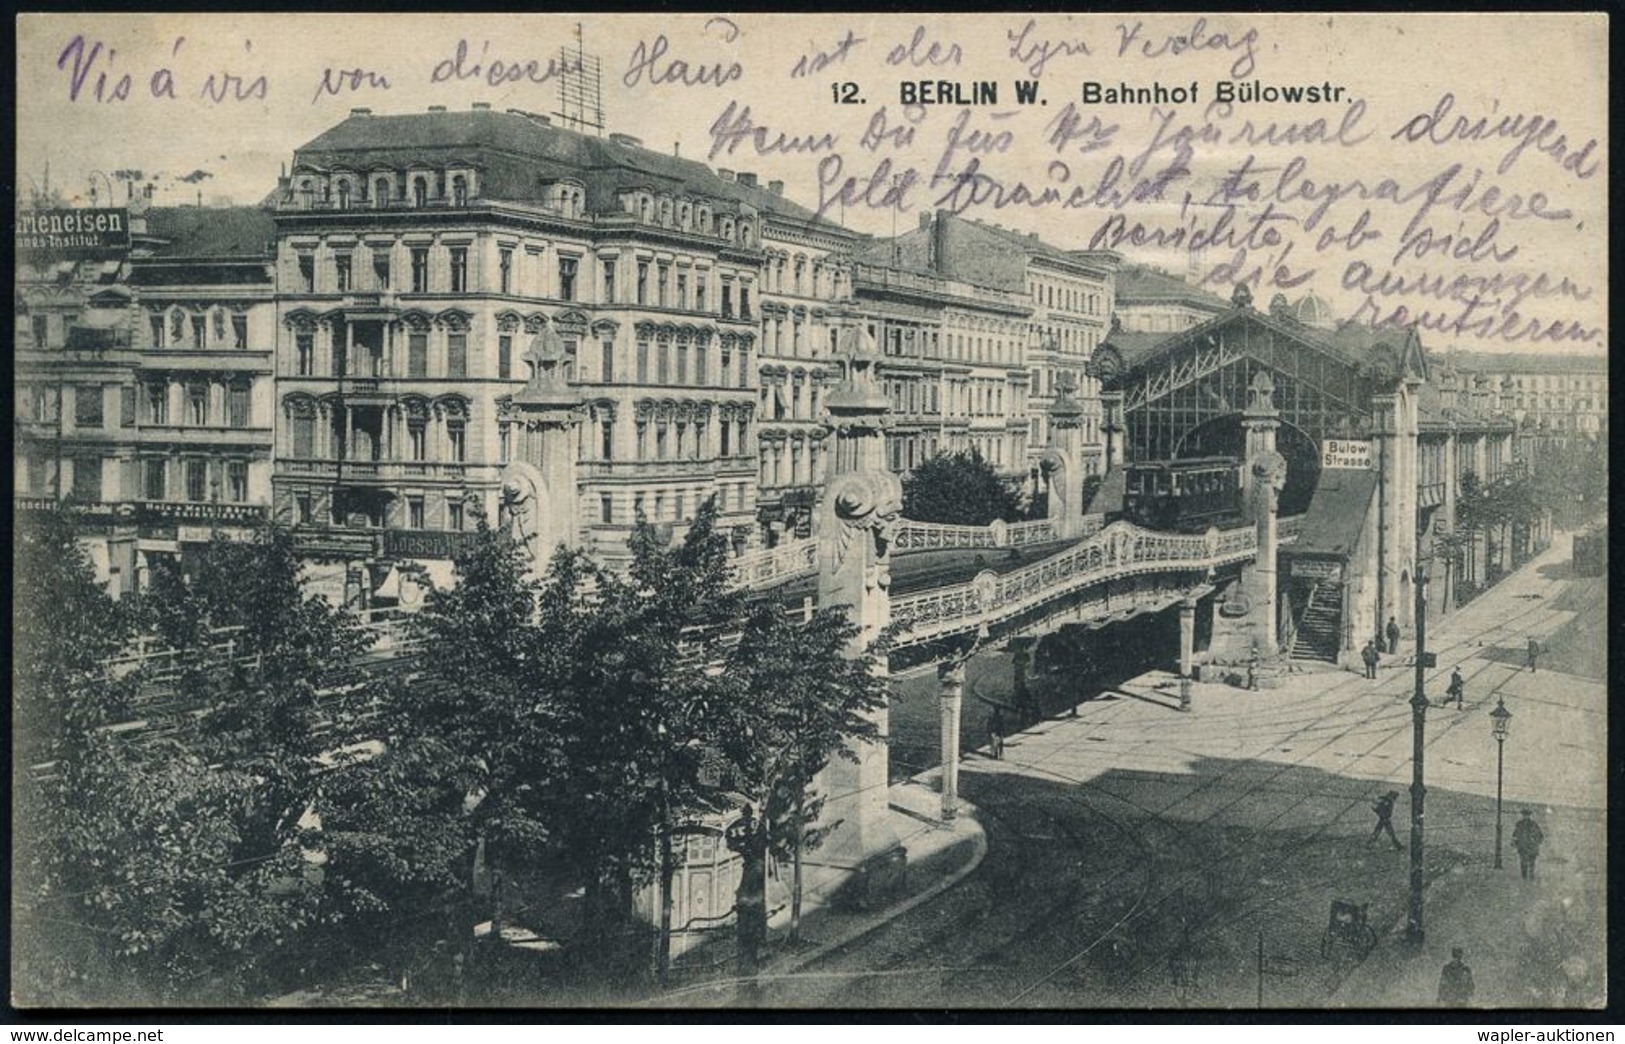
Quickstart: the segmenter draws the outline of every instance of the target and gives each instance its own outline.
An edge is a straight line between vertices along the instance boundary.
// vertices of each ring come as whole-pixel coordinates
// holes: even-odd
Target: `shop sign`
[[[130,250],[129,212],[122,208],[58,208],[23,211],[16,216],[14,244],[17,256],[25,260],[44,261],[91,259],[118,259]]]

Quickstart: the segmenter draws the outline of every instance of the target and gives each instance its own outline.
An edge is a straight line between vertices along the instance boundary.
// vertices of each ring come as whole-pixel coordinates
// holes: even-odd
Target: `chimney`
[[[931,268],[944,274],[951,274],[946,262],[951,255],[948,248],[948,221],[944,220],[944,214],[940,212],[935,215],[932,240]]]
[[[470,107],[476,111],[488,111],[491,109],[491,105],[486,102],[473,102]]]
[[[610,140],[619,144],[630,147],[641,147],[643,143],[642,140],[632,135],[616,132],[609,135]]]
[[[733,181],[735,177],[733,170],[722,168],[718,168],[716,172],[719,177],[725,181]]]
[[[446,106],[442,105],[431,105],[427,107],[429,112],[438,112],[443,113],[447,111]]]
[[[784,192],[784,182],[781,180],[771,180],[768,185],[769,191],[775,195],[782,196]]]
[[[920,231],[926,231],[930,229],[932,225],[932,214],[929,212],[923,212],[918,215],[918,226]]]
[[[353,117],[363,117],[370,116],[372,112],[371,108],[361,107],[350,109],[350,115]]]
[[[753,172],[739,172],[737,176],[737,181],[741,184],[753,187],[757,186],[758,182],[757,175]]]

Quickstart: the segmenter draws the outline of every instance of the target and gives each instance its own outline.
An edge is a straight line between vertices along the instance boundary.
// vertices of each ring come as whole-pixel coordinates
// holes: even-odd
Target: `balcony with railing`
[[[350,481],[398,481],[428,479],[432,480],[461,481],[469,477],[470,471],[484,466],[466,462],[361,460],[355,459],[282,457],[276,460],[276,473],[282,475],[315,476],[328,479]]]

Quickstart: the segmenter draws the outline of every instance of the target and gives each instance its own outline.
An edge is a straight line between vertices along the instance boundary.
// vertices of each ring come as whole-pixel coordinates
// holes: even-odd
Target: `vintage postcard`
[[[12,1002],[16,1007],[521,1008],[1336,1009],[1602,1009],[1607,998],[1608,28],[1606,14],[728,14],[21,14],[16,21]]]

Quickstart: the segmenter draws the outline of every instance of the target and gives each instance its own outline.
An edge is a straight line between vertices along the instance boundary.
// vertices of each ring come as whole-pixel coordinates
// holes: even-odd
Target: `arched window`
[[[380,177],[374,183],[374,195],[373,202],[375,208],[383,208],[391,202],[391,184],[389,179]]]
[[[467,205],[467,179],[461,175],[457,175],[452,180],[451,190],[453,206],[462,207]]]
[[[640,220],[647,223],[650,219],[652,210],[652,201],[647,197],[639,197],[639,206]]]
[[[351,186],[349,181],[346,179],[338,182],[337,191],[338,206],[340,210],[345,210],[349,209],[351,202]]]
[[[427,203],[428,192],[427,183],[423,177],[413,178],[412,185],[414,205],[420,208],[425,207]]]

